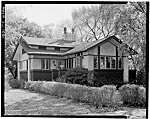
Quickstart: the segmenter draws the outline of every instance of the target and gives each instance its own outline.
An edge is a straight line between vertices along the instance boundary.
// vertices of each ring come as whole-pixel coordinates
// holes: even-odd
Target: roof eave
[[[11,58],[12,61],[16,61],[17,60],[13,60],[16,52],[19,45],[19,43],[20,42],[18,42],[16,47]],[[19,41],[22,39],[22,35],[19,39]]]

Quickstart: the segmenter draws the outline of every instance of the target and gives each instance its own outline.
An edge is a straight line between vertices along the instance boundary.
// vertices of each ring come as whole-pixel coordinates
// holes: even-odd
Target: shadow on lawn
[[[91,110],[87,108],[90,107],[90,106],[78,103],[74,103],[71,99],[61,98],[53,96],[45,95],[47,96],[41,96],[41,98],[37,97],[33,97],[30,99],[25,99],[20,102],[12,103],[14,104],[6,106],[5,111],[6,112],[5,115],[77,115],[82,114],[95,113]],[[92,109],[92,106],[91,107]],[[94,107],[93,108],[94,110]]]

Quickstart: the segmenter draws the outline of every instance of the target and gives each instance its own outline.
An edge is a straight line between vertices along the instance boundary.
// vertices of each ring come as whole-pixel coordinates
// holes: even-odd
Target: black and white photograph
[[[5,117],[20,117],[25,116],[30,117],[42,117],[46,116],[51,117],[89,117],[87,116],[110,119],[116,119],[120,117],[120,119],[144,119],[148,118],[147,113],[148,104],[147,99],[148,78],[147,74],[149,63],[147,62],[148,44],[149,37],[146,37],[146,31],[149,3],[145,1],[138,2],[134,1],[122,2],[87,2],[87,1],[76,4],[75,2],[57,2],[39,3],[35,1],[31,3],[29,2],[15,2],[11,1],[11,3],[2,1],[1,11],[2,25],[1,37],[2,41],[1,46],[4,47],[4,66],[2,66],[4,77],[3,83],[4,87],[1,93],[4,94],[4,102],[0,103],[4,105],[4,111],[2,115]]]

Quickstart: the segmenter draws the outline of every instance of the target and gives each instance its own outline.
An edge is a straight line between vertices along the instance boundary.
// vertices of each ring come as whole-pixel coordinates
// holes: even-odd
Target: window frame
[[[58,69],[63,69],[65,68],[65,61],[63,60],[58,60]],[[59,66],[62,66],[63,64],[63,67],[62,68]]]
[[[105,57],[107,56],[100,56],[100,69],[107,69],[106,66],[106,58]],[[103,66],[105,67],[101,67],[101,58],[104,57],[104,65]]]
[[[26,60],[22,60],[24,61],[20,61],[19,66],[20,64],[19,68],[20,66],[20,71],[27,71],[28,69],[28,61]]]
[[[123,58],[122,57],[118,57],[118,69],[124,69],[123,68]],[[119,62],[121,58],[121,68],[119,66],[120,63]]]
[[[111,60],[110,59],[111,64],[110,62],[111,69],[112,69],[116,69],[116,61],[116,57],[112,57],[110,58]],[[113,58],[115,59],[114,64],[115,62],[115,67],[113,68],[112,68],[112,58]]]
[[[116,58],[115,56],[104,56],[100,56],[100,69],[111,69],[116,69]],[[113,68],[112,67],[112,58],[113,58],[115,59],[114,64],[115,62],[115,67]],[[105,67],[102,67],[101,62],[101,58],[103,57],[104,59],[104,65],[103,66]],[[110,62],[109,66],[110,64],[110,68],[107,68],[107,58],[108,58]]]
[[[44,70],[49,70],[49,66],[50,68],[49,63],[49,59],[42,59],[41,62],[41,69]],[[44,63],[44,65],[42,64]],[[42,67],[44,66],[44,68]],[[47,61],[48,61],[48,62],[47,63]],[[43,61],[44,61],[44,62],[43,62]]]
[[[93,56],[93,65],[94,69],[98,69],[98,56]],[[97,59],[96,64],[97,62],[96,68],[94,64],[95,63],[95,59],[94,61],[95,57]]]
[[[81,63],[80,65],[81,62],[80,59],[81,61],[81,57],[79,56],[77,56],[76,59],[76,67],[80,67]],[[79,61],[79,62],[78,63],[78,61]]]

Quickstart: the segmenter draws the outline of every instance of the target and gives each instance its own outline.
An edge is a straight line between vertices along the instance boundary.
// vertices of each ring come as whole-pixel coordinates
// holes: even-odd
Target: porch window
[[[27,70],[27,61],[20,61],[20,70]]]
[[[94,56],[93,59],[94,57],[94,69],[97,69],[98,67],[98,56]]]
[[[102,56],[100,58],[100,68],[103,69],[115,69],[116,67],[116,57],[108,57],[104,56],[106,57]]]
[[[120,56],[118,59],[118,63],[119,69],[122,69],[122,58]]]
[[[58,67],[59,69],[63,69],[64,67],[64,60],[58,60]]]
[[[110,68],[110,57],[106,57],[106,68]]]
[[[105,67],[105,57],[100,57],[100,68],[104,69]]]
[[[72,58],[67,59],[69,60],[69,68],[73,68],[73,58]]]
[[[76,66],[79,67],[80,67],[80,57],[77,57],[77,58],[76,62],[77,60]]]
[[[115,69],[116,67],[116,58],[115,57],[111,57],[111,68]]]
[[[47,59],[42,59],[42,66],[41,64],[42,68],[42,69],[47,70],[49,69],[49,60]]]

